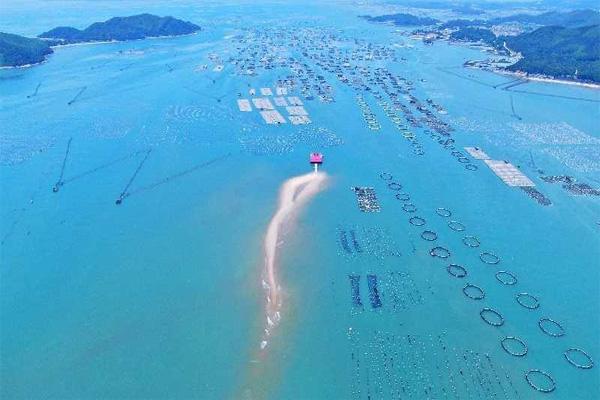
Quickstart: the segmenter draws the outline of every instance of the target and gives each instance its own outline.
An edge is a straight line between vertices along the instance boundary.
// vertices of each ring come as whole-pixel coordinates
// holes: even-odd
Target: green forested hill
[[[530,33],[522,34],[518,36],[503,38],[510,49],[521,52],[524,58],[509,68],[510,70],[544,74],[556,77],[575,78],[600,82],[600,25],[596,25],[578,28],[568,28],[551,26],[540,28]]]
[[[47,55],[53,52],[48,43],[42,40],[29,38],[17,35],[0,32],[0,66],[19,66],[38,63],[43,61]]]
[[[175,36],[193,33],[202,29],[193,23],[180,20],[169,16],[165,17],[161,17],[149,14],[142,14],[126,17],[115,17],[103,22],[94,23],[83,30],[79,30],[71,27],[58,27],[43,33],[38,37],[45,38],[58,39],[68,43],[95,41],[115,40],[120,41],[162,36]]]

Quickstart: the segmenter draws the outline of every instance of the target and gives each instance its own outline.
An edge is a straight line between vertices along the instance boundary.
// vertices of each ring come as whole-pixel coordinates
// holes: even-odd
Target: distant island
[[[5,67],[22,66],[36,64],[44,61],[47,55],[54,53],[48,42],[40,39],[30,38],[12,34],[0,32],[0,67]]]
[[[588,9],[582,10],[575,10],[567,12],[562,12],[552,11],[539,14],[516,14],[514,15],[490,20],[490,24],[496,25],[515,22],[527,24],[532,24],[544,26],[559,26],[572,28],[596,25],[600,24],[600,13],[594,10]]]
[[[43,62],[49,54],[53,53],[52,47],[69,44],[104,41],[122,41],[157,37],[186,35],[200,31],[201,27],[190,22],[180,20],[169,16],[161,17],[149,14],[141,14],[127,17],[116,17],[103,22],[95,23],[82,30],[71,27],[58,27],[43,33],[36,38],[32,38],[6,33],[0,33],[0,67],[14,67],[31,65]]]
[[[155,37],[184,35],[194,33],[201,30],[200,26],[168,16],[166,17],[161,17],[150,14],[142,14],[126,17],[115,17],[103,22],[94,23],[82,30],[71,27],[58,27],[50,30],[39,35],[38,38],[58,40],[63,44],[100,41],[120,41],[140,39]]]
[[[422,17],[418,17],[410,14],[406,14],[398,13],[399,14],[394,14],[378,16],[374,17],[370,16],[361,16],[361,18],[365,19],[370,22],[374,22],[378,23],[385,22],[390,22],[398,26],[425,26],[434,25],[441,21],[432,18]]]

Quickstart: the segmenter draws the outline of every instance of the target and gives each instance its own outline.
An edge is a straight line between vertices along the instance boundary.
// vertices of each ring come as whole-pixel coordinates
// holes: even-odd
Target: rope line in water
[[[107,168],[120,162],[124,161],[142,153],[145,152],[144,150],[140,151],[133,152],[117,159],[113,160],[81,173],[66,179],[62,181],[61,186],[64,186],[65,184],[76,180],[99,171],[105,168]]]
[[[523,80],[519,79],[514,82],[502,88],[502,90],[508,91],[510,89],[514,87],[519,86],[525,84],[529,82],[529,80],[525,79]]]
[[[35,97],[37,94],[40,87],[42,83],[40,81],[36,87],[33,93],[33,94],[27,96],[27,98]]]
[[[179,178],[195,171],[199,169],[210,165],[224,159],[228,158],[232,154],[230,153],[227,154],[197,165],[188,169],[175,174],[169,176],[155,183],[145,186],[139,188],[127,194],[127,197],[145,191],[153,189],[174,179]]]
[[[553,94],[546,93],[527,90],[522,90],[504,89],[510,91],[516,93],[528,94],[541,96],[548,97],[570,100],[580,101],[596,103],[600,103],[600,101],[598,100],[580,97],[569,96]]]
[[[67,146],[63,160],[61,168],[61,170],[58,181],[56,183],[53,188],[53,192],[58,192],[59,188],[64,184],[63,179],[65,169],[67,160],[70,152],[70,148],[72,140],[72,136],[68,141]]]
[[[522,78],[519,77],[519,78],[509,80],[509,81],[498,84],[493,86],[495,89],[501,86],[508,85],[509,85],[516,82],[520,81]]]
[[[149,149],[146,153],[146,154],[139,164],[134,173],[128,182],[118,198],[115,203],[118,205],[122,203],[123,199],[129,195],[128,190],[131,185],[135,179],[137,175],[143,166],[150,154],[152,150],[153,149]]]
[[[75,96],[74,98],[67,103],[68,105],[72,105],[80,96],[87,88],[87,86],[83,86],[80,90]]]

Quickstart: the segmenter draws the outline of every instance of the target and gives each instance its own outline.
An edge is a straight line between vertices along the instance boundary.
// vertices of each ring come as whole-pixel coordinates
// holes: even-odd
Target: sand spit
[[[273,327],[279,322],[281,305],[280,293],[281,289],[277,279],[276,268],[279,246],[282,239],[281,234],[283,227],[290,223],[293,217],[301,210],[303,206],[323,188],[328,176],[322,172],[311,172],[311,173],[291,178],[284,182],[280,190],[278,208],[270,222],[264,240],[264,274],[263,285],[267,293],[266,303],[266,320],[265,333],[261,342],[261,350],[266,347]]]

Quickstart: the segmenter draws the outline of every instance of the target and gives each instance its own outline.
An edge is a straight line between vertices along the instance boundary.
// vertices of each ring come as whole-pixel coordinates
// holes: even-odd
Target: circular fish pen
[[[395,191],[400,191],[402,189],[402,185],[398,183],[394,182],[392,182],[388,184],[388,188]]]
[[[417,226],[423,226],[426,224],[426,220],[425,219],[418,216],[414,216],[409,219],[409,223],[412,225]]]
[[[442,217],[450,217],[452,214],[452,212],[446,208],[440,207],[436,209],[436,214]]]
[[[432,257],[436,257],[444,259],[449,258],[451,254],[449,250],[441,246],[436,246],[430,250],[430,254]]]
[[[501,345],[505,352],[513,356],[518,357],[523,357],[528,353],[528,348],[526,344],[520,339],[516,337],[512,336],[508,336],[501,340]]]
[[[468,283],[467,284],[462,290],[466,297],[467,297],[473,300],[481,300],[485,298],[485,293],[481,287]]]
[[[467,164],[470,163],[470,159],[466,157],[461,157],[457,158],[458,162],[463,164]]]
[[[542,331],[546,334],[552,337],[561,337],[565,335],[565,331],[560,323],[550,318],[544,317],[539,320],[538,325]]]
[[[525,378],[528,384],[534,389],[540,392],[544,393],[548,393],[553,392],[556,388],[556,384],[554,380],[548,373],[538,369],[531,369],[525,373]]]
[[[460,232],[464,231],[466,228],[463,224],[457,221],[453,220],[452,220],[448,222],[448,227],[451,229],[455,231]]]
[[[496,255],[492,253],[488,252],[482,252],[480,255],[480,259],[483,263],[491,265],[495,265],[499,263],[500,262],[500,258]]]
[[[492,326],[497,327],[504,325],[504,319],[502,315],[497,311],[491,308],[485,307],[480,312],[480,316],[483,321]]]
[[[402,207],[403,211],[410,213],[416,212],[417,210],[417,206],[411,203],[405,203]]]
[[[384,172],[383,171],[380,175],[380,178],[385,181],[390,181],[394,178],[393,177],[390,173]]]
[[[474,171],[478,170],[478,167],[476,165],[472,164],[465,164],[465,169],[472,171]]]
[[[516,301],[523,307],[532,310],[539,308],[540,304],[538,299],[534,296],[528,293],[524,292],[516,295]]]
[[[428,230],[422,231],[421,238],[427,241],[433,241],[437,240],[438,237],[436,232]]]
[[[463,266],[456,264],[449,264],[447,268],[447,272],[451,275],[457,278],[463,278],[467,276],[467,271]]]
[[[405,202],[410,200],[410,195],[406,193],[397,193],[395,196],[397,200],[404,201],[406,201]]]
[[[478,247],[480,246],[480,242],[477,237],[473,236],[465,236],[462,240],[463,244],[464,244],[469,247],[474,248]]]
[[[496,279],[501,283],[505,285],[513,285],[517,284],[517,279],[515,275],[507,271],[498,271],[495,275]]]
[[[564,352],[564,357],[569,363],[577,368],[584,369],[589,369],[593,368],[594,364],[592,357],[587,353],[583,350],[578,348],[570,348]],[[575,359],[576,355],[585,358],[585,364]]]

